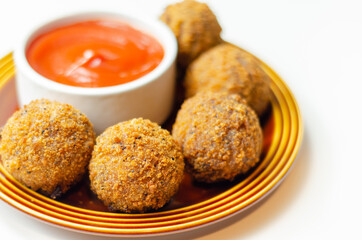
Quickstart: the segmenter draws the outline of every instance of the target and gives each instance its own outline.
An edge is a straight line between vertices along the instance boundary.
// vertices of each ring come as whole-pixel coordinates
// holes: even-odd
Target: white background
[[[362,96],[362,1],[329,1],[315,0],[304,1],[260,0],[248,1],[226,0],[207,1],[216,14],[223,29],[223,38],[237,44],[253,53],[272,67],[282,77],[292,90],[300,106],[305,127],[303,143],[293,169],[278,189],[268,198],[248,211],[214,225],[185,233],[161,237],[157,239],[329,239],[362,239],[361,226],[362,203],[361,192],[362,158],[360,153],[362,146],[361,112]],[[117,0],[85,1],[65,0],[59,1],[33,0],[29,1],[9,0],[2,0],[0,7],[0,53],[1,57],[13,49],[17,40],[26,28],[58,14],[82,10],[109,10],[143,14],[148,17],[156,18],[170,1],[152,0],[123,1]],[[1,239],[103,239],[56,228],[34,220],[0,201],[0,229]]]

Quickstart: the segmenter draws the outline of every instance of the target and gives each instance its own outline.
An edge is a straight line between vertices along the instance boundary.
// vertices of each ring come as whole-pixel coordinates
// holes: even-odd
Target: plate
[[[7,203],[23,212],[40,220],[68,229],[97,235],[118,236],[150,236],[174,233],[194,229],[214,223],[241,212],[252,206],[273,191],[283,180],[292,166],[301,143],[302,135],[302,124],[300,112],[295,99],[289,89],[280,77],[266,64],[259,60],[261,66],[271,79],[271,89],[273,94],[269,111],[261,120],[264,133],[263,151],[260,162],[249,175],[242,176],[230,183],[215,184],[211,185],[194,183],[187,174],[184,179],[176,196],[163,208],[157,211],[143,214],[130,214],[111,212],[104,206],[88,188],[88,182],[86,178],[62,198],[57,201],[46,197],[25,187],[19,183],[0,166],[0,198]],[[17,108],[15,85],[15,70],[11,52],[0,60],[0,126],[4,125],[6,121]]]

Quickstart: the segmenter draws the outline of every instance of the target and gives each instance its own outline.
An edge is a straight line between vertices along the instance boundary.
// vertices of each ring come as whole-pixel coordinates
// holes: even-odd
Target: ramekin
[[[166,120],[172,109],[174,99],[175,81],[175,60],[177,52],[177,42],[172,32],[165,24],[158,20],[143,19],[142,17],[130,16],[122,13],[102,12],[89,12],[69,15],[57,18],[35,27],[29,30],[20,41],[14,52],[14,58],[16,69],[16,85],[18,102],[20,106],[27,104],[32,100],[42,98],[46,98],[51,100],[55,100],[72,105],[88,116],[94,127],[98,135],[108,127],[122,121],[137,117],[142,117],[161,124]],[[154,70],[142,77],[131,82],[114,86],[97,88],[91,88],[77,87],[61,84],[51,80],[36,72],[29,64],[26,57],[26,52],[29,45],[38,35],[46,32],[57,27],[93,19],[108,19],[117,20],[127,23],[136,29],[157,39],[164,49],[164,56],[161,62]]]

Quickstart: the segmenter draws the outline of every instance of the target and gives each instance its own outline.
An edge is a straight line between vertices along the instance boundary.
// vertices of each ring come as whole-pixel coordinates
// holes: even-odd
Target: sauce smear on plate
[[[56,82],[72,86],[93,88],[100,87],[107,87],[126,83],[137,79],[149,73],[159,65],[164,55],[164,50],[158,41],[152,37],[135,29],[128,24],[116,21],[103,19],[97,20],[86,21],[60,27],[40,35],[31,42],[26,53],[27,60],[33,69],[43,76]]]

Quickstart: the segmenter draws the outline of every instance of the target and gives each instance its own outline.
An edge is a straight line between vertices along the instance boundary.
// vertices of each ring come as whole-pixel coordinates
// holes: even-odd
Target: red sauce
[[[94,88],[95,87],[104,87],[117,85],[129,82],[139,78],[150,72],[158,66],[164,55],[164,50],[158,41],[152,37],[135,29],[124,23],[111,20],[92,20],[65,26],[54,29],[37,37],[29,46],[26,53],[27,60],[33,69],[43,76],[60,83],[73,86]]]

